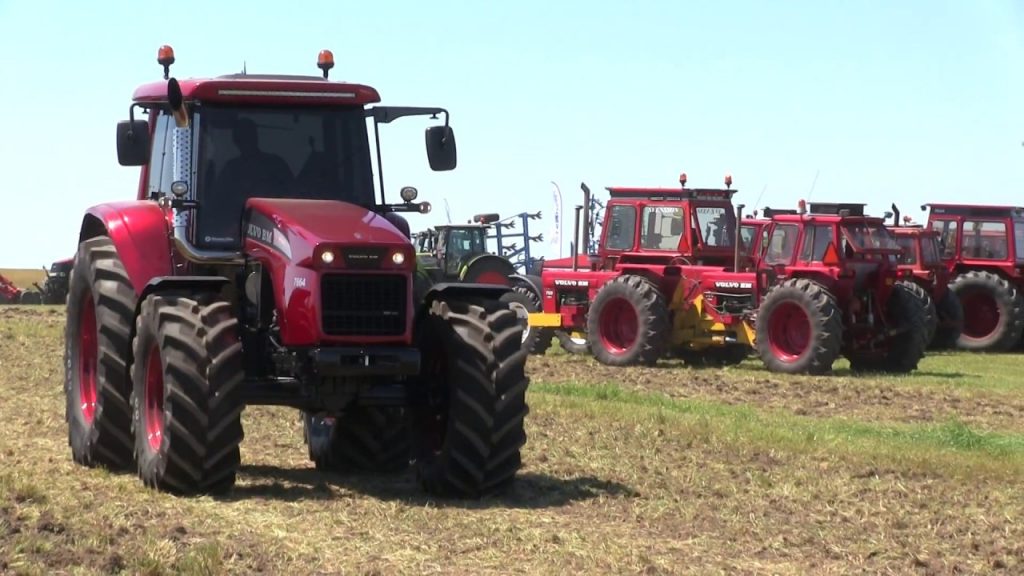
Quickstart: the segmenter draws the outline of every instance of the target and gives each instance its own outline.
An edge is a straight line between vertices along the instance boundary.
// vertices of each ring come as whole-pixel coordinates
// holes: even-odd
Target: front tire
[[[834,297],[821,285],[808,279],[798,278],[787,280],[771,289],[765,297],[758,312],[756,328],[757,351],[763,362],[771,372],[821,374],[828,373],[841,350],[843,329],[841,317]]]
[[[917,283],[904,280],[896,283],[902,285],[907,290],[916,298],[920,300],[925,310],[925,321],[927,332],[927,342],[931,342],[934,337],[937,330],[938,322],[938,316],[936,304],[932,298],[930,293]]]
[[[410,411],[417,475],[425,491],[442,496],[477,497],[498,492],[510,485],[521,465],[520,449],[526,442],[524,419],[528,412],[525,396],[529,381],[525,374],[526,353],[521,346],[521,328],[514,312],[505,304],[488,299],[447,297],[441,295],[430,304],[429,311],[417,330],[417,341],[421,350],[423,366],[418,385],[426,396],[424,405]]]
[[[150,295],[142,302],[133,348],[134,360],[131,368],[132,384],[133,427],[138,474],[146,485],[161,490],[183,494],[226,492],[233,486],[240,463],[239,446],[243,438],[241,415],[243,409],[242,384],[244,375],[241,346],[237,334],[237,322],[229,303],[211,295],[197,300],[190,297],[166,295]]]
[[[108,237],[102,236],[83,241],[79,246],[70,275],[66,315],[64,365],[65,369],[64,388],[66,400],[65,417],[68,424],[68,440],[74,462],[86,466],[102,466],[115,470],[129,470],[133,456],[131,429],[130,386],[128,367],[131,351],[130,333],[134,314],[135,292],[113,244]]]
[[[590,353],[590,348],[585,334],[579,333],[572,333],[561,330],[556,330],[555,335],[559,342],[561,348],[570,355],[584,355]]]
[[[667,304],[657,287],[644,277],[633,275],[624,275],[609,281],[598,292],[589,311],[587,331],[590,349],[597,360],[605,365],[622,366],[635,364],[654,365],[663,355],[667,343],[669,327]]]
[[[532,288],[520,285],[516,285],[513,289],[502,296],[500,300],[509,305],[515,311],[523,326],[522,346],[529,354],[538,355],[544,355],[551,344],[553,333],[550,328],[533,327],[529,326],[528,319],[529,312],[542,312],[542,307],[540,297]]]

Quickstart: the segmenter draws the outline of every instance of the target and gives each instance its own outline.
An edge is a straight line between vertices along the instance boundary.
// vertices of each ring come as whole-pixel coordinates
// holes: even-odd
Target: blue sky
[[[134,197],[138,170],[117,165],[114,138],[115,122],[125,118],[134,86],[161,78],[155,51],[164,42],[175,47],[177,77],[220,75],[247,68],[249,72],[316,74],[315,56],[322,47],[332,49],[338,63],[331,77],[375,85],[386,104],[440,106],[450,109],[459,144],[459,167],[455,172],[431,173],[423,149],[424,119],[406,119],[384,127],[385,181],[392,199],[401,185],[415,185],[436,208],[429,216],[409,216],[414,230],[443,221],[446,198],[456,221],[480,212],[544,211],[540,230],[550,236],[553,180],[564,196],[563,239],[571,235],[571,206],[579,201],[581,180],[598,190],[611,185],[674,185],[679,171],[687,171],[692,186],[718,186],[725,172],[732,172],[739,203],[776,206],[789,206],[807,195],[818,172],[813,200],[869,202],[869,210],[879,214],[895,199],[913,217],[927,200],[1024,204],[1024,3],[1015,0],[785,1],[538,2],[303,2],[57,2],[41,0],[0,0],[0,80],[5,142],[0,159],[7,219],[0,229],[0,267],[36,267],[73,253],[82,212],[93,203]],[[554,255],[558,249],[546,244],[539,255]]]

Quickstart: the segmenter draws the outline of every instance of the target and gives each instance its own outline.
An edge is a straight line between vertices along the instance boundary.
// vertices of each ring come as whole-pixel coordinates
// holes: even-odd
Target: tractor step
[[[562,325],[562,315],[555,313],[529,313],[528,323],[530,327],[549,327],[560,328]]]

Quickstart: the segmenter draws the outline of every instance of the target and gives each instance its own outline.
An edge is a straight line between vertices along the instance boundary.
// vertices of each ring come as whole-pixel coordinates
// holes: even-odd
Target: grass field
[[[46,274],[41,267],[37,269],[0,269],[0,273],[19,288],[23,290],[33,289],[33,282],[37,282],[41,287],[46,280]]]
[[[292,410],[256,407],[244,412],[243,469],[236,489],[225,498],[179,498],[144,489],[135,477],[72,465],[63,418],[62,367],[62,307],[0,308],[0,573],[346,573],[371,574],[416,573],[636,573],[641,574],[1024,573],[1024,385],[1022,356],[947,354],[927,358],[915,375],[899,378],[853,378],[840,365],[833,377],[780,377],[766,373],[755,360],[724,370],[691,370],[672,363],[648,369],[609,369],[585,358],[555,354],[530,360],[530,413],[522,476],[509,495],[477,501],[443,501],[423,496],[410,475],[350,477],[318,474],[307,461],[297,414]]]

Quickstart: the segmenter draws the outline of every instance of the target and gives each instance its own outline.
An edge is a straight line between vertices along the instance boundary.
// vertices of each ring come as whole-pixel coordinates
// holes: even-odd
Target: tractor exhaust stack
[[[740,269],[741,249],[742,243],[742,226],[743,210],[745,206],[743,203],[736,206],[735,236],[734,243],[734,264],[733,271],[738,272]]]

